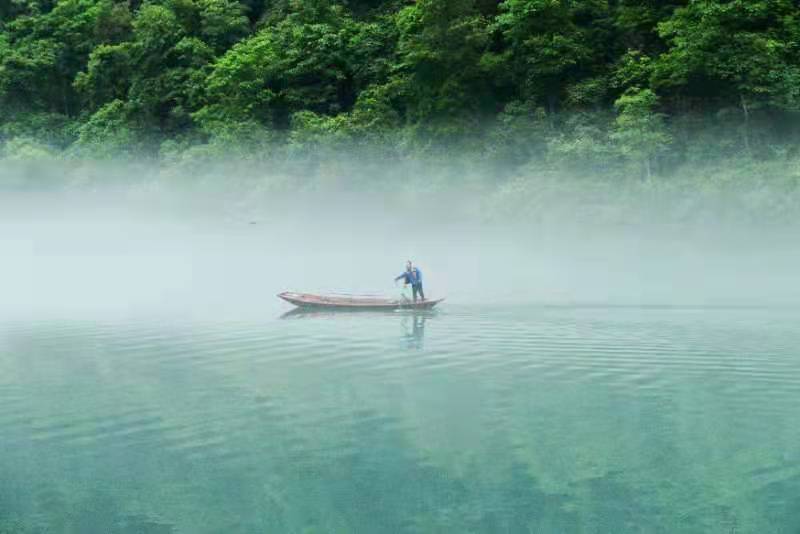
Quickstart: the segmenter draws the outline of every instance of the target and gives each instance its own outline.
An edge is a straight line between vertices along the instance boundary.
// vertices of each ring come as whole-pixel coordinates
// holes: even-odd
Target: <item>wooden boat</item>
[[[307,309],[350,310],[430,310],[445,299],[426,300],[414,302],[410,300],[393,299],[379,296],[339,295],[335,294],[325,295],[319,295],[291,292],[283,292],[276,296],[296,306]]]

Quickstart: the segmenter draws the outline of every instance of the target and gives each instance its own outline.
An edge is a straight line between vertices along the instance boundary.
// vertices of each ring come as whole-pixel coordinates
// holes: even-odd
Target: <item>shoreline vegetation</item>
[[[555,206],[587,218],[630,218],[627,203],[656,209],[677,220],[719,216],[762,222],[793,220],[800,212],[800,9],[790,0],[710,0],[659,2],[576,0],[422,0],[412,3],[389,0],[172,0],[116,2],[112,0],[26,0],[0,4],[0,187],[6,190],[95,187],[160,182],[257,191],[406,191],[411,196],[444,191],[472,192],[482,197],[481,210],[486,217],[538,219]]]

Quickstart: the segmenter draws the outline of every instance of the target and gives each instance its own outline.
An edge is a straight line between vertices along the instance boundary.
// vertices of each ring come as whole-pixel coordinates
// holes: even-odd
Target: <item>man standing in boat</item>
[[[417,267],[412,265],[412,263],[409,259],[406,264],[406,268],[405,272],[395,278],[395,282],[400,279],[404,279],[404,285],[410,284],[412,287],[413,299],[416,303],[418,293],[422,301],[425,301],[425,299],[422,282],[422,273]]]

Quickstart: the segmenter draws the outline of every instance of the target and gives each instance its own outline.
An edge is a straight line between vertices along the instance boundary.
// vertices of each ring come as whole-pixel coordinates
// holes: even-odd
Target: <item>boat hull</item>
[[[376,297],[356,296],[319,295],[289,292],[285,292],[277,295],[281,299],[294,305],[304,309],[362,311],[399,310],[429,310],[445,299],[438,299],[413,302]]]

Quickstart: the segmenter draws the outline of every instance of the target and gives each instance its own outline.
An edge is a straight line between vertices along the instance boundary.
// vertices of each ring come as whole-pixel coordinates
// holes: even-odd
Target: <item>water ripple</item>
[[[104,488],[125,525],[125,517],[147,518],[154,531],[178,524],[178,531],[216,531],[239,520],[261,531],[302,531],[306,526],[292,518],[312,517],[318,531],[369,530],[370,514],[393,514],[462,531],[502,531],[500,516],[538,509],[556,525],[575,524],[575,511],[596,510],[598,515],[582,519],[604,531],[624,531],[630,523],[614,503],[624,501],[635,514],[674,518],[676,507],[683,510],[679,524],[732,523],[721,511],[749,505],[742,531],[770,531],[764,517],[788,518],[790,506],[776,508],[774,496],[800,490],[797,419],[800,408],[800,335],[794,317],[721,311],[540,309],[523,312],[454,311],[423,316],[403,315],[314,316],[288,321],[196,324],[179,321],[162,323],[19,322],[0,325],[0,470],[31,502],[10,499],[0,487],[0,504],[56,525],[55,511],[95,500],[87,488]],[[205,527],[194,519],[199,509],[221,516],[229,509],[238,519]]]

